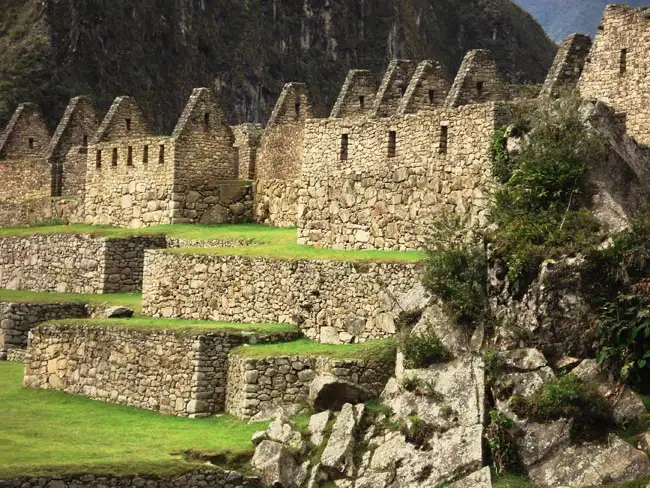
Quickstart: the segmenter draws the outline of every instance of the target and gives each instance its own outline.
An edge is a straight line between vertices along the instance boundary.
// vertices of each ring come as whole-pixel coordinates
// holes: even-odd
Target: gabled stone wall
[[[249,418],[260,412],[268,412],[276,407],[307,403],[309,388],[314,378],[320,374],[328,374],[359,385],[378,397],[395,370],[394,358],[366,360],[362,359],[341,360],[323,356],[273,356],[262,359],[254,359],[232,353],[229,358],[227,389],[227,412],[241,418]]]
[[[586,98],[599,98],[611,105],[618,111],[626,114],[627,131],[641,144],[650,144],[650,95],[648,89],[650,85],[650,57],[647,52],[650,45],[650,7],[636,9],[621,5],[610,5],[606,9],[578,85],[582,96]]]
[[[491,103],[464,106],[454,109],[440,107],[416,114],[399,117],[371,119],[311,119],[305,129],[303,176],[306,185],[299,198],[298,243],[338,248],[411,250],[425,248],[439,218],[448,215],[459,217],[467,229],[481,227],[486,224],[490,190],[493,186],[488,151],[492,134],[497,125],[497,106]],[[341,160],[341,138],[347,134],[347,159]],[[394,155],[389,154],[390,132],[395,136]]]
[[[565,39],[560,47],[543,85],[540,95],[545,96],[556,96],[560,94],[562,90],[572,89],[576,87],[592,45],[591,39],[587,35],[581,34],[572,34]]]
[[[314,260],[285,260],[254,257],[180,253],[161,250],[150,250],[145,253],[145,270],[142,302],[144,314],[159,317],[174,317],[245,322],[269,322],[296,323],[309,338],[329,343],[360,341],[393,336],[395,332],[394,319],[400,311],[396,304],[395,296],[408,290],[421,279],[421,265],[412,263],[361,263]]]

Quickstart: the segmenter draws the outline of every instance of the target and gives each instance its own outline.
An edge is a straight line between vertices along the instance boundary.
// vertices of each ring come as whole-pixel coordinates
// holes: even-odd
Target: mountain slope
[[[519,5],[530,12],[539,22],[553,40],[559,41],[571,33],[585,33],[594,36],[606,5],[613,3],[623,4],[638,7],[650,4],[649,0],[622,0],[614,2],[610,0],[515,0]]]
[[[0,0],[0,126],[4,125],[18,102],[31,101],[41,104],[50,123],[56,122],[71,95],[90,94],[104,111],[116,95],[133,94],[158,130],[171,130],[193,86],[212,86],[223,97],[231,122],[265,121],[285,81],[304,81],[309,87],[319,115],[323,115],[333,103],[349,68],[369,68],[378,74],[392,57],[440,59],[449,77],[453,76],[466,50],[473,48],[492,48],[501,70],[510,80],[542,81],[556,49],[533,18],[508,0],[155,0]]]

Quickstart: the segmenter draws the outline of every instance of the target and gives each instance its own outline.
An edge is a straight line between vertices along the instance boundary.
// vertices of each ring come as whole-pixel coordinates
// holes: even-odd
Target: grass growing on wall
[[[35,303],[85,303],[110,307],[111,306],[123,306],[128,307],[134,310],[137,315],[141,310],[141,294],[137,293],[126,293],[128,292],[105,294],[85,294],[67,293],[41,292],[22,290],[18,290],[0,289],[0,302]]]
[[[167,475],[206,467],[186,461],[180,453],[189,449],[212,454],[229,452],[233,455],[252,453],[251,435],[265,426],[259,424],[249,425],[227,415],[203,419],[189,419],[163,415],[135,408],[103,403],[53,390],[35,390],[22,388],[23,364],[0,361],[0,479],[14,476],[80,473],[124,475],[129,474],[152,474]]]
[[[128,318],[66,319],[49,321],[48,324],[61,324],[77,326],[121,327],[134,330],[171,330],[193,332],[227,331],[244,332],[262,332],[271,333],[298,332],[298,328],[290,324],[270,323],[238,323],[162,318],[140,317]]]
[[[249,358],[259,359],[272,356],[325,356],[336,359],[381,359],[391,357],[395,351],[394,342],[391,338],[355,344],[323,344],[304,339],[282,343],[257,345],[245,345],[234,349],[232,353]]]

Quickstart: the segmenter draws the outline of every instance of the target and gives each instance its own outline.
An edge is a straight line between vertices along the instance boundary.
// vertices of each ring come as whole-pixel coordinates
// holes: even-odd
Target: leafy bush
[[[430,447],[427,443],[439,429],[436,425],[427,422],[416,415],[410,415],[407,422],[403,423],[401,430],[407,441],[415,445],[416,446],[426,450],[430,449]]]
[[[467,245],[429,252],[426,267],[423,283],[426,288],[445,302],[450,312],[460,324],[472,324],[482,319],[485,315],[487,308],[487,261],[485,251],[480,248]]]
[[[544,259],[588,249],[600,242],[599,225],[595,218],[585,209],[585,176],[590,162],[603,156],[603,144],[600,138],[584,127],[579,115],[580,98],[570,95],[542,106],[531,117],[532,128],[519,153],[511,156],[502,154],[495,141],[491,152],[494,175],[504,183],[495,193],[491,219],[496,229],[490,236],[495,255],[504,259],[508,267],[508,275],[511,282],[523,280],[535,274]],[[495,134],[494,141],[504,137],[506,133],[502,131]]]
[[[425,368],[432,364],[446,361],[451,358],[451,353],[441,341],[434,331],[429,330],[419,334],[410,334],[402,339],[402,350],[405,361],[405,366],[410,369],[414,369]]]
[[[543,422],[557,420],[561,418],[573,418],[572,436],[575,439],[586,440],[598,437],[607,432],[608,428],[615,425],[611,408],[593,387],[582,382],[575,376],[571,374],[567,374],[550,382],[530,397],[513,397],[512,402],[513,411],[517,414],[535,421]]]
[[[485,430],[484,437],[489,445],[490,453],[491,463],[497,475],[507,471],[516,472],[520,470],[520,461],[516,445],[516,441],[519,435],[514,420],[508,417],[502,412],[492,409],[489,413],[490,421]]]

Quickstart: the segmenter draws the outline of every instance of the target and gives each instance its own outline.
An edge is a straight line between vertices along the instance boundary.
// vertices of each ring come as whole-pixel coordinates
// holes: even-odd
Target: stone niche
[[[422,265],[417,263],[348,262],[316,260],[288,260],[241,256],[221,256],[152,250],[145,253],[145,272],[143,282],[143,312],[151,316],[246,322],[270,322],[293,323],[299,326],[308,338],[325,343],[345,343],[390,337],[395,334],[395,317],[400,312],[394,297],[409,290],[421,279]]]
[[[320,374],[328,374],[349,382],[357,384],[378,397],[394,371],[395,361],[393,356],[382,359],[335,359],[324,356],[284,356],[268,357],[260,359],[250,358],[233,353],[229,360],[227,388],[227,412],[241,418],[249,418],[260,412],[266,412],[276,407],[305,403],[308,399],[309,387],[316,376]]]
[[[182,416],[201,416],[225,410],[228,354],[231,349],[248,342],[273,342],[296,339],[296,332],[266,334],[224,330],[204,331],[181,331],[154,329],[134,329],[123,327],[106,327],[94,325],[67,325],[61,324],[42,324],[32,329],[26,356],[25,386],[32,388],[56,389],[111,403],[117,403]]]
[[[165,247],[165,236],[135,236],[123,239],[118,239],[72,234],[36,235],[0,238],[0,288],[79,293],[109,293],[123,291],[133,291],[141,288],[143,267],[143,252],[146,248]]]

